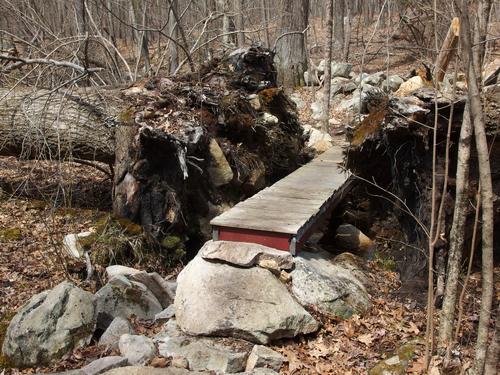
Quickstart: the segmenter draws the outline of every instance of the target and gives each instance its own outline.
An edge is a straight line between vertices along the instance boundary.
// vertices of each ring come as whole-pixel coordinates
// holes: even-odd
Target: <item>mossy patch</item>
[[[182,242],[181,238],[177,236],[172,235],[168,235],[170,236],[165,237],[162,242],[162,246],[168,250],[172,250],[177,249],[180,245],[181,247]]]
[[[11,241],[17,241],[21,239],[22,237],[22,233],[20,228],[17,228],[13,227],[15,228],[10,228],[3,230],[0,231],[0,241],[6,241],[4,242]]]
[[[0,349],[3,345],[3,344],[7,331],[10,322],[15,315],[15,312],[5,313],[1,318],[0,316]],[[8,358],[3,355],[0,350],[0,369],[8,369],[14,367],[13,365]]]
[[[377,265],[384,270],[393,272],[396,271],[397,265],[395,261],[392,257],[386,255],[376,251],[375,255],[374,260]]]

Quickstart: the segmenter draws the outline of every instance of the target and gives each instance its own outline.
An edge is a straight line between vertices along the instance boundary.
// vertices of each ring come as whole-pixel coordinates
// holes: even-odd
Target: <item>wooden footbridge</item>
[[[274,184],[264,189],[250,198],[237,204],[231,209],[213,219],[211,223],[213,230],[213,239],[231,241],[256,243],[282,250],[289,251],[294,254],[312,233],[315,227],[322,218],[334,208],[348,188],[349,173],[344,171],[339,167],[342,160],[342,149],[338,147],[333,147],[310,162]]]

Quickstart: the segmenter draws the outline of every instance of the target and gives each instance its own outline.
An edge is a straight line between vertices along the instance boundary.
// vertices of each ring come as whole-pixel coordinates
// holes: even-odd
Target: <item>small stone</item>
[[[189,363],[187,359],[185,357],[181,356],[175,356],[172,360],[171,365],[172,367],[188,369],[189,367]]]
[[[274,370],[279,371],[285,359],[281,354],[265,346],[259,345],[255,345],[252,350],[247,361],[246,370],[244,371],[251,371],[257,368],[261,367],[270,368]]]
[[[215,139],[211,139],[209,145],[209,151],[211,158],[210,164],[208,168],[208,172],[212,183],[215,187],[219,187],[227,184],[232,181],[233,177],[233,172],[230,165],[225,156],[223,151]]]
[[[173,304],[172,304],[159,313],[155,315],[155,322],[164,322],[170,319],[175,316],[175,309]]]
[[[144,336],[136,335],[125,334],[120,337],[119,344],[119,348],[120,352],[123,356],[127,358],[129,364],[134,365],[144,365],[148,363],[151,359],[155,357],[156,353],[156,347],[153,341],[149,338]]]
[[[253,109],[257,111],[260,111],[261,107],[261,104],[259,96],[255,94],[252,94],[248,96],[247,99]]]
[[[306,105],[304,101],[297,93],[294,93],[290,95],[290,99],[296,104],[298,110],[302,110],[304,109]]]
[[[99,340],[99,345],[114,348],[118,347],[118,343],[120,338],[123,334],[133,334],[134,332],[133,328],[128,320],[122,317],[116,317],[102,335]]]
[[[404,82],[403,78],[397,75],[391,75],[383,82],[382,87],[385,91],[389,91],[394,92],[398,90],[399,88]]]
[[[286,284],[287,283],[290,281],[291,281],[291,277],[290,273],[287,272],[283,270],[280,273],[279,277],[280,281]]]
[[[275,116],[269,113],[265,112],[264,112],[260,114],[259,118],[260,122],[264,124],[265,125],[276,125],[279,123],[279,119]]]
[[[63,237],[63,247],[67,253],[69,255],[73,257],[78,259],[82,257],[84,253],[84,249],[80,242],[80,240],[92,235],[92,232],[84,232],[76,234],[69,234]]]
[[[127,358],[119,356],[109,356],[107,357],[100,358],[83,367],[82,370],[86,375],[97,375],[112,369],[125,366],[127,365]]]
[[[114,277],[120,275],[125,276],[129,276],[140,272],[142,272],[138,270],[133,268],[120,265],[114,265],[106,267],[106,274],[109,280]]]

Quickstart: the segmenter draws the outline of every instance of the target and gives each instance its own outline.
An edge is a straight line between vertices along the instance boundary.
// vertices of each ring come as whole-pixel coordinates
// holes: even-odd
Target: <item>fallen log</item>
[[[310,157],[305,149],[303,132],[298,122],[295,105],[277,86],[272,51],[254,47],[237,50],[228,55],[211,61],[198,72],[175,78],[157,77],[120,90],[88,90],[67,95],[45,91],[33,92],[24,89],[5,92],[7,105],[0,110],[0,134],[5,140],[0,146],[0,154],[35,158],[66,159],[75,158],[93,160],[114,164],[113,211],[118,216],[128,218],[144,227],[156,244],[170,232],[180,233],[191,239],[210,235],[208,221],[221,210],[221,206],[231,205],[291,172]]]
[[[102,162],[110,164],[114,162],[114,137],[115,129],[118,123],[114,117],[120,105],[116,90],[100,90],[90,89],[67,93],[54,92],[47,90],[33,90],[26,88],[12,90],[1,88],[0,93],[0,128],[0,155],[19,157],[25,159],[68,160],[75,158]]]

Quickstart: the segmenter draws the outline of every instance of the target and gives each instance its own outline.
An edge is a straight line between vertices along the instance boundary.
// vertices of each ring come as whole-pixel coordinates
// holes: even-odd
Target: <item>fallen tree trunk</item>
[[[236,203],[284,176],[300,166],[310,156],[305,151],[303,131],[298,122],[295,105],[276,85],[276,74],[273,64],[273,53],[263,48],[244,48],[211,62],[198,72],[173,79],[159,77],[138,83],[122,90],[80,91],[68,95],[43,91],[15,90],[11,92],[0,91],[5,103],[0,110],[0,135],[4,141],[0,146],[0,155],[12,155],[33,158],[68,160],[75,158],[93,160],[114,164],[113,210],[116,215],[130,219],[144,227],[152,240],[157,244],[172,231],[190,239],[197,238],[206,239],[210,234],[209,220],[224,208]]]
[[[0,126],[0,155],[21,157],[25,159],[68,160],[74,158],[99,161],[110,164],[114,162],[114,135],[117,122],[114,116],[121,104],[117,96],[117,90],[81,90],[69,93],[62,93],[45,90],[34,90],[24,88],[11,90],[0,89]]]

